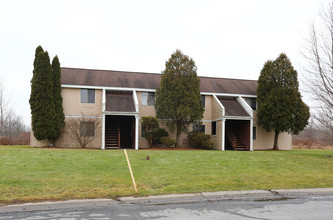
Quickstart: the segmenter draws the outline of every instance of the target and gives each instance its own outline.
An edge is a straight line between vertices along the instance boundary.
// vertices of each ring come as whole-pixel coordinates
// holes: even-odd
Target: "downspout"
[[[104,151],[105,147],[105,115],[106,99],[106,91],[107,90],[103,89],[102,100],[102,145],[101,149],[103,149]]]

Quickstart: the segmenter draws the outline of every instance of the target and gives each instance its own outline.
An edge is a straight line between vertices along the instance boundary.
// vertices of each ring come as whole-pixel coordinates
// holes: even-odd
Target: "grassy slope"
[[[129,156],[140,195],[199,192],[206,191],[235,190],[293,188],[333,187],[333,151],[327,150],[297,150],[293,151],[259,151],[255,152],[209,151],[128,151]],[[114,198],[120,196],[136,195],[134,191],[123,151],[81,150],[55,149],[38,149],[26,147],[0,147],[0,203],[6,203],[47,200],[60,200],[78,198]],[[144,160],[149,155],[151,160]]]

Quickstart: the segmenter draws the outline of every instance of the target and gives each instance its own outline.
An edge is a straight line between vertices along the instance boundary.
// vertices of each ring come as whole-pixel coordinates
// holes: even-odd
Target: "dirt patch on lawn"
[[[333,150],[333,146],[329,146],[317,145],[310,145],[312,146],[304,145],[295,145],[297,146],[292,146],[293,149],[320,149],[329,150]]]

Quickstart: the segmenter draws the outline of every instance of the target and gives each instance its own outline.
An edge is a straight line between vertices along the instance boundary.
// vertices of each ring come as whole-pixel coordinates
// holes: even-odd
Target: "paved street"
[[[94,219],[98,220],[107,219],[206,219],[333,219],[333,195],[312,195],[292,196],[288,198],[284,196],[276,196],[275,193],[273,197],[261,196],[259,197],[253,194],[253,196],[245,196],[243,200],[238,199],[221,200],[216,197],[210,197],[214,200],[210,200],[206,198],[202,199],[198,196],[190,197],[173,197],[165,198],[165,203],[160,199],[139,200],[124,199],[124,201],[106,200],[97,200],[78,202],[32,204],[0,208],[0,220],[5,219],[29,219],[33,220],[54,219]]]

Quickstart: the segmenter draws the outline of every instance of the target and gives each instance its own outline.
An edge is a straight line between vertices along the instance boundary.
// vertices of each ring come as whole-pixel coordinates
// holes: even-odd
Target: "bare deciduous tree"
[[[24,124],[21,118],[22,117],[17,116],[12,110],[9,105],[10,101],[9,97],[6,93],[4,84],[2,80],[0,80],[0,139],[5,139],[6,144],[13,144],[12,140],[18,137],[23,133],[28,131],[27,127]]]
[[[314,117],[319,123],[321,125],[321,129],[327,130],[331,135],[333,131],[333,3],[331,2],[326,9],[323,10],[317,20],[312,24],[309,38],[307,40],[307,45],[305,48],[304,55],[307,61],[306,71],[305,80],[306,78],[305,84],[308,88],[308,92],[312,95],[317,105],[315,109],[316,111]]]
[[[82,148],[84,148],[97,137],[101,136],[101,123],[100,119],[94,117],[90,117],[83,114],[82,114],[80,118],[71,118],[66,121],[66,130],[65,132],[73,143],[78,145]]]
[[[12,114],[13,114],[10,108],[9,107],[9,100],[5,93],[5,87],[3,82],[0,78],[0,138],[4,136],[5,128],[8,123],[9,117],[10,119]]]
[[[7,137],[9,140],[9,144],[13,144],[12,141],[14,139],[18,137],[23,133],[27,131],[26,127],[23,122],[21,118],[13,113],[7,118],[7,121],[5,125],[4,133],[3,133],[5,137]]]

